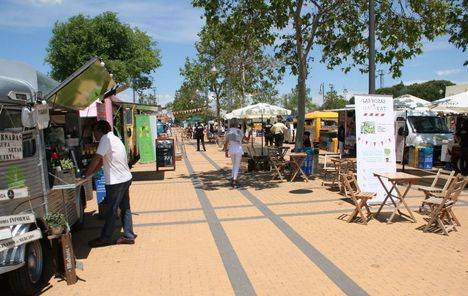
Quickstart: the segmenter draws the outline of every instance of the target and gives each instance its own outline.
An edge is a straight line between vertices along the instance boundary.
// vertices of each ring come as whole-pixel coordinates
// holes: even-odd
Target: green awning
[[[102,62],[97,57],[90,59],[86,64],[76,71],[61,83],[47,95],[46,99],[50,104],[54,104],[72,109],[83,110],[105,94],[115,86],[116,84]]]

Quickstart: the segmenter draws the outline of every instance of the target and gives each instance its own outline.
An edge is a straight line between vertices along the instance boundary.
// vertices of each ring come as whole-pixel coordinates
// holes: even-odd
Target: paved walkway
[[[63,281],[52,280],[46,295],[315,295],[411,295],[434,294],[463,295],[468,288],[468,196],[464,195],[455,211],[463,226],[446,237],[417,230],[424,220],[417,214],[418,223],[410,223],[402,220],[390,225],[374,220],[366,226],[346,223],[341,216],[352,212],[352,206],[340,195],[321,186],[321,181],[284,183],[269,180],[268,174],[251,175],[243,174],[241,181],[246,187],[238,190],[230,190],[226,177],[230,161],[212,145],[207,145],[208,152],[196,152],[192,145],[186,145],[186,159],[177,163],[177,172],[154,173],[153,165],[139,165],[134,170],[135,181],[131,188],[131,200],[134,217],[135,230],[139,236],[134,246],[113,246],[89,250],[85,242],[98,235],[102,222],[92,214],[96,207],[93,201],[88,207],[90,212],[85,230],[73,235],[77,256],[84,264],[85,269],[77,272],[82,281],[70,287]],[[411,207],[419,205],[423,195],[411,190],[408,200]]]

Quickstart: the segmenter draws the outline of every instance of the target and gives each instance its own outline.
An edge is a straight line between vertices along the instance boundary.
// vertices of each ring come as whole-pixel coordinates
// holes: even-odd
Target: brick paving
[[[135,180],[131,188],[131,199],[135,228],[138,235],[137,244],[130,246],[112,246],[90,250],[85,242],[98,235],[102,221],[96,218],[94,201],[89,204],[86,229],[73,235],[76,255],[84,264],[84,271],[76,271],[83,281],[68,287],[65,282],[54,279],[44,295],[247,295],[251,294],[266,295],[423,295],[428,294],[463,295],[468,286],[468,195],[464,192],[455,211],[462,225],[448,237],[431,233],[424,233],[416,228],[423,224],[423,217],[416,213],[417,224],[398,219],[391,225],[372,219],[367,226],[345,222],[341,216],[352,212],[352,206],[338,193],[321,186],[321,181],[317,179],[309,183],[268,181],[268,174],[242,174],[241,181],[246,187],[240,190],[229,189],[225,176],[231,162],[213,145],[207,145],[207,153],[196,152],[192,145],[185,145],[187,161],[179,161],[175,172],[155,173],[153,164],[139,165],[133,169]],[[418,206],[424,196],[412,189],[407,200],[410,206]]]

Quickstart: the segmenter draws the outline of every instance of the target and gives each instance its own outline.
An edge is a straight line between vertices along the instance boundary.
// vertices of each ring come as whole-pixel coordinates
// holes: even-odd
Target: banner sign
[[[376,172],[389,173],[396,172],[395,140],[394,131],[394,122],[393,99],[391,96],[369,95],[355,95],[356,133],[357,165],[358,182],[362,191],[377,193],[377,197],[370,201],[370,203],[377,203],[382,202],[385,197],[385,191],[377,178],[372,175]]]
[[[16,247],[17,247],[26,243],[37,240],[42,238],[42,234],[40,230],[38,229],[31,231],[23,234],[12,237],[12,238],[0,241],[0,252]]]
[[[13,225],[34,223],[35,222],[35,218],[34,214],[18,214],[20,215],[2,216],[0,218],[0,227],[13,226]]]
[[[135,121],[136,125],[137,145],[139,151],[140,157],[140,163],[149,163],[155,161],[155,153],[153,135],[151,127],[150,118],[148,115],[137,115]]]
[[[105,182],[105,178],[103,169],[102,168],[96,172],[95,177],[95,181],[96,195],[97,203],[100,204],[105,199],[106,195]]]
[[[4,132],[0,132],[0,161],[19,160],[23,158],[23,152],[22,133]]]
[[[26,188],[14,188],[16,189],[12,189],[0,190],[0,201],[16,199],[20,198],[24,198],[28,197],[28,189]]]

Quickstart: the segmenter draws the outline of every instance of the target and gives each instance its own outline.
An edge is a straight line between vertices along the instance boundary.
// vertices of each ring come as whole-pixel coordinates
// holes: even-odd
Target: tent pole
[[[263,126],[263,113],[262,111],[261,119],[262,133],[261,142],[262,152],[261,154],[263,157],[264,153],[264,131],[265,133]]]

